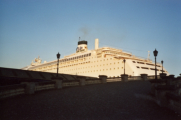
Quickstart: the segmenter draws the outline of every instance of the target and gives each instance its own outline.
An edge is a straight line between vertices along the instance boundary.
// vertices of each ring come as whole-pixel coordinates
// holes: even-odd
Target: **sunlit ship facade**
[[[125,73],[129,75],[130,76],[138,76],[141,74],[155,75],[155,65],[152,60],[140,58],[135,56],[130,53],[122,51],[123,50],[107,47],[105,47],[99,48],[99,40],[95,38],[95,49],[93,50],[88,50],[87,43],[87,41],[80,41],[78,42],[78,46],[75,53],[64,57],[59,60],[59,73],[78,75],[98,77],[100,75],[106,75],[109,77],[120,77],[120,75],[124,73],[124,64],[123,60],[125,59],[126,60],[125,65]],[[38,59],[35,59],[35,64],[33,61],[30,66],[23,68],[23,69],[35,71],[51,72],[56,73],[57,71],[57,60],[49,62],[41,63],[41,61],[38,57]],[[162,73],[162,68],[161,64],[157,63],[157,74]],[[163,72],[167,74],[169,73],[163,68]]]

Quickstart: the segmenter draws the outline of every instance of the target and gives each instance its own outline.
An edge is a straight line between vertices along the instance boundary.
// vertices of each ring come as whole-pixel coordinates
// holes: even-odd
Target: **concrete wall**
[[[56,77],[57,74],[55,73],[44,72],[38,71],[33,71],[23,70],[17,69],[5,68],[0,67],[0,78],[1,76],[0,82],[0,86],[14,84],[18,84],[22,82],[26,82],[35,81],[39,82],[40,81],[52,80],[52,77]],[[63,79],[61,80],[73,80],[77,78],[78,76],[76,75],[62,74],[57,75]],[[86,78],[92,78],[94,77],[90,77],[86,76]]]

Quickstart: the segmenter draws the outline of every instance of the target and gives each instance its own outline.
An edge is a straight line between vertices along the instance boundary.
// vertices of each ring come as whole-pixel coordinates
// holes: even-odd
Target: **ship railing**
[[[133,54],[131,52],[121,49],[117,47],[107,46],[103,47],[102,48],[113,50],[120,50],[125,53],[129,54]]]
[[[108,79],[107,77],[107,82],[117,82],[122,81],[121,77],[109,77]]]
[[[144,60],[149,60],[143,57],[137,56],[133,56],[131,57],[136,58]]]
[[[58,77],[60,78],[54,77],[49,80],[31,79],[25,80],[25,79],[18,84],[10,85],[0,86],[0,98],[4,98],[17,95],[28,94],[33,94],[37,91],[47,90],[52,89],[58,89],[68,87],[78,86],[82,86],[94,84],[102,84],[108,82],[117,82],[122,81],[122,79],[121,77],[117,77],[107,78],[108,77],[104,75],[100,75],[99,78],[88,77],[84,76],[73,76],[71,77],[69,76],[70,79],[65,79]],[[142,80],[144,79],[140,76],[129,76],[128,79],[128,81],[135,80]],[[147,80],[153,79],[156,77],[154,76],[149,76],[148,75]],[[17,79],[11,78],[8,79],[16,80]],[[159,78],[161,77],[157,76],[158,79],[161,79]],[[67,76],[68,78],[68,74]]]
[[[110,82],[118,81],[122,81],[122,78],[120,77],[111,77],[107,78],[107,81]],[[128,80],[142,80],[142,77],[140,76],[128,76]],[[153,75],[149,76],[147,76],[147,80],[155,79],[155,76]],[[157,74],[157,79],[161,79],[162,78],[158,75]]]
[[[28,81],[24,81],[19,84],[8,85],[0,86],[0,99],[9,97],[18,95],[29,94],[33,94],[37,91],[47,90],[52,89],[57,89],[69,87],[78,86],[82,86],[86,85],[97,84],[106,83],[106,79],[100,78],[87,77],[81,76],[77,76],[75,77],[71,77],[74,79],[70,80],[66,80],[62,78],[58,78],[58,80],[56,77],[52,77],[52,80],[43,80],[45,81],[35,80],[37,81],[29,79]]]
[[[118,81],[122,81],[122,78],[120,77],[109,77],[108,80],[110,82]],[[141,76],[128,76],[128,80],[141,80],[142,79]]]
[[[142,80],[141,76],[130,76],[129,75],[128,80]]]
[[[152,76],[147,76],[147,79],[150,80],[155,79],[155,75],[150,75]],[[157,79],[161,79],[160,75],[157,75]]]

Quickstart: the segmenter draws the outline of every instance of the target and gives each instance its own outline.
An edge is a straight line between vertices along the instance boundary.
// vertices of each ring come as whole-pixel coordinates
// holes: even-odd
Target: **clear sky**
[[[62,57],[70,54],[75,53],[79,36],[83,40],[88,40],[88,49],[94,49],[94,42],[95,38],[99,38],[100,43],[100,47],[108,46],[124,50],[141,57],[147,58],[148,52],[150,50],[150,59],[154,60],[153,52],[156,48],[158,51],[157,61],[159,62],[164,61],[164,66],[169,73],[178,76],[181,72],[181,0],[0,0],[0,67],[15,68],[22,68],[30,64],[32,60],[33,60],[39,56],[44,61],[49,61],[56,60],[56,55],[59,51]]]

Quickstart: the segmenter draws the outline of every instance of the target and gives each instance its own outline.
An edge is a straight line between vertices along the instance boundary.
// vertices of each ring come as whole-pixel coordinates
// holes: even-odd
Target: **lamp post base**
[[[163,79],[167,74],[165,73],[160,73],[160,77]]]
[[[121,77],[122,81],[127,82],[128,80],[128,75],[126,74],[121,74]]]
[[[147,79],[147,74],[141,74],[141,76],[142,80],[146,81]]]

